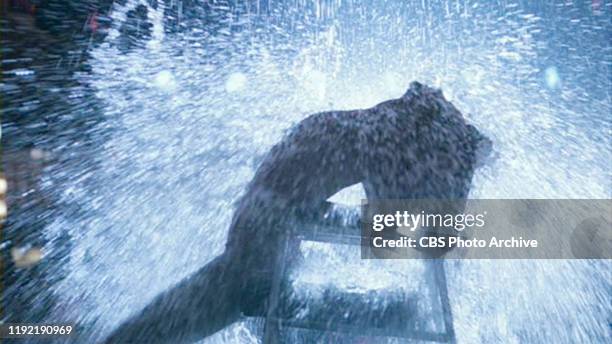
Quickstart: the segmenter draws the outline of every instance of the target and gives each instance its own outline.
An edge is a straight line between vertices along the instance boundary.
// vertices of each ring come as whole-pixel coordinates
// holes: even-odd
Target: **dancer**
[[[362,182],[368,199],[466,199],[474,171],[491,150],[491,142],[465,121],[461,113],[437,90],[414,81],[402,97],[383,102],[369,109],[348,111],[332,111],[311,115],[298,124],[282,141],[273,147],[259,167],[244,195],[237,204],[224,253],[170,290],[160,295],[142,311],[125,322],[106,339],[107,343],[165,342],[169,343],[194,342],[212,334],[235,322],[243,313],[264,307],[272,282],[272,275],[283,236],[297,213],[313,216],[325,213],[329,204],[326,200],[340,190]]]

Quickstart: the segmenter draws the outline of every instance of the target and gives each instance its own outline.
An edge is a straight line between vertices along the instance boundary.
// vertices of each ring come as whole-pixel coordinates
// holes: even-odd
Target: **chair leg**
[[[280,305],[281,291],[287,266],[287,251],[290,239],[289,235],[284,235],[281,239],[280,251],[277,257],[273,275],[272,286],[268,300],[268,304],[264,329],[264,333],[263,344],[276,344],[280,343],[281,329],[281,320],[278,315],[278,310]]]

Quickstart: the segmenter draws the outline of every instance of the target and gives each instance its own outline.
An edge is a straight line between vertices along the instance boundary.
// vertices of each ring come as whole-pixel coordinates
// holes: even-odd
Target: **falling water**
[[[103,41],[89,48],[88,70],[75,73],[73,79],[79,86],[70,92],[78,100],[83,88],[92,92],[96,107],[74,107],[69,118],[86,118],[99,111],[101,119],[83,129],[71,130],[69,120],[64,121],[66,140],[53,151],[66,157],[63,164],[50,166],[44,175],[43,191],[54,195],[61,206],[44,214],[49,220],[43,229],[46,255],[55,258],[48,268],[63,278],[48,283],[54,301],[46,320],[74,320],[86,328],[81,338],[99,338],[162,292],[222,252],[234,204],[255,171],[261,156],[292,126],[309,114],[322,110],[363,108],[402,94],[413,79],[437,86],[478,128],[494,140],[497,159],[477,172],[471,194],[473,198],[610,198],[612,191],[610,168],[611,98],[610,2],[576,4],[571,1],[532,5],[509,1],[384,1],[332,0],[323,1],[253,2],[238,6],[214,1],[203,17],[180,1],[155,2],[130,0],[114,4],[108,15],[112,23]],[[610,298],[612,265],[607,261],[447,261],[450,298],[459,342],[602,342],[610,339]],[[303,248],[313,257],[296,277],[296,284],[332,283],[343,288],[379,289],[410,286],[415,277],[408,262],[363,262],[359,268],[345,263],[350,251],[325,245],[311,245]],[[259,340],[249,321],[240,322],[203,342],[253,343]],[[341,197],[350,203],[363,197],[358,187]],[[128,14],[140,8],[147,18],[135,24]],[[126,39],[125,27],[133,25],[139,33]],[[70,245],[61,244],[68,236]]]

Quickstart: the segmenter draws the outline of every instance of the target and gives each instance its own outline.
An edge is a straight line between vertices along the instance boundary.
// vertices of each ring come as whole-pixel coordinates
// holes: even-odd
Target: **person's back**
[[[481,148],[490,149],[490,142],[472,126],[467,124],[459,111],[450,103],[445,100],[441,92],[418,83],[412,83],[408,91],[400,98],[387,101],[365,110],[323,112],[309,116],[297,125],[286,138],[272,148],[263,161],[238,204],[230,230],[228,249],[246,250],[250,245],[261,252],[264,241],[271,242],[275,233],[270,227],[279,227],[283,219],[291,217],[289,208],[304,211],[319,209],[327,199],[342,189],[357,183],[363,183],[368,199],[416,199],[437,198],[460,199],[467,197],[477,158],[477,150]]]

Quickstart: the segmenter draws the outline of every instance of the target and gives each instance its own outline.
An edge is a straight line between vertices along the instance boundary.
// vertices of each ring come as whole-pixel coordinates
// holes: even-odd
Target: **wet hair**
[[[370,174],[369,186],[375,197],[390,198],[466,198],[469,191],[474,170],[481,165],[483,159],[491,150],[491,141],[482,134],[472,125],[468,124],[460,111],[450,102],[444,98],[442,91],[414,81],[402,97],[382,103],[369,110],[379,123],[375,124],[379,129],[374,132],[377,136],[369,146],[377,148],[378,155],[388,155],[382,156],[370,155],[367,160],[377,165]]]

